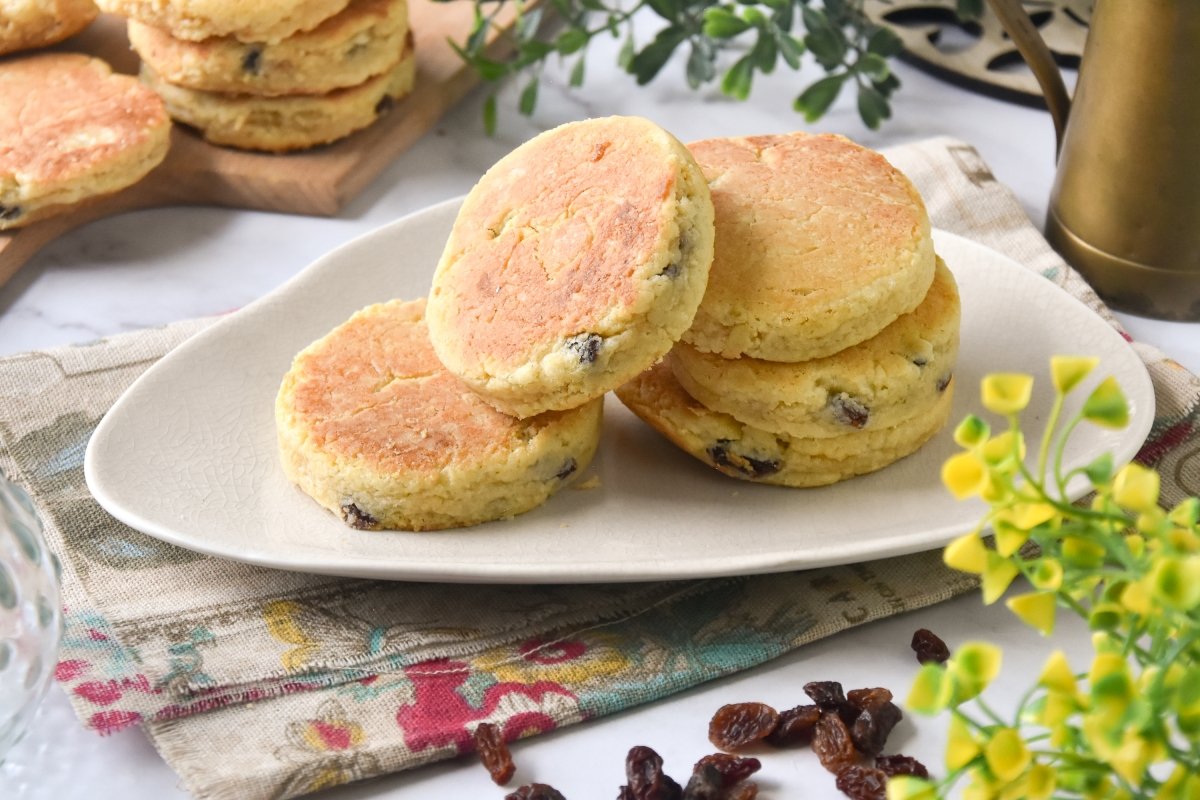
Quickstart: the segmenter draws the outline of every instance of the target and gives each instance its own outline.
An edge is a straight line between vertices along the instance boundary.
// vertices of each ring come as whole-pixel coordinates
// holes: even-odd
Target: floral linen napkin
[[[275,571],[191,553],[140,534],[107,515],[88,494],[81,467],[87,439],[100,418],[126,387],[152,363],[212,320],[199,320],[72,347],[0,359],[0,470],[28,491],[41,511],[50,545],[62,562],[67,628],[56,673],[84,724],[104,734],[140,723],[190,792],[201,798],[284,798],[453,756],[470,748],[470,730],[480,721],[498,722],[510,735],[535,733],[627,708],[748,667],[849,627],[944,600],[973,587],[972,579],[944,568],[936,552],[820,570],[730,579],[588,586],[465,586],[350,580]],[[1111,315],[1078,275],[1053,253],[1012,196],[969,145],[943,138],[893,148],[886,154],[921,189],[935,226],[975,239],[1045,275],[1117,326]],[[1200,492],[1199,381],[1153,348],[1133,344],[1149,369],[1156,390],[1157,420],[1138,459],[1160,469],[1165,504]]]

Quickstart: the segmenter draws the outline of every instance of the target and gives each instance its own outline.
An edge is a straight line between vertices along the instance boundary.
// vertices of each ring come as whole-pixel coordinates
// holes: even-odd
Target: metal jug
[[[1019,0],[987,0],[1039,81],[1054,120],[1058,139],[1058,163],[1046,224],[1046,237],[1071,265],[1078,269],[1102,297],[1116,308],[1163,319],[1200,321],[1200,0],[1096,0],[1073,102],[1050,53]]]

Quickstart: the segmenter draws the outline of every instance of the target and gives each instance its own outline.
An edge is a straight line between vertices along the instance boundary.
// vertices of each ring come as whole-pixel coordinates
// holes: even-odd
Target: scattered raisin
[[[869,419],[869,408],[862,403],[845,392],[840,392],[829,397],[828,404],[836,421],[844,425],[857,429],[862,429],[867,423]]]
[[[791,746],[806,746],[811,742],[814,728],[821,713],[819,707],[815,705],[803,705],[780,712],[780,720],[775,729],[765,738],[769,744],[782,747]]]
[[[911,359],[911,363],[916,367],[921,368],[925,366],[929,363],[928,359],[923,356],[918,356]]]
[[[342,505],[340,509],[343,521],[352,528],[360,530],[378,530],[380,527],[378,520],[358,507],[355,503],[351,502]]]
[[[852,738],[857,749],[866,755],[875,756],[883,751],[887,738],[895,726],[903,717],[901,710],[890,701],[886,701],[874,709],[863,710],[854,721],[850,729]]]
[[[844,768],[838,772],[836,780],[837,788],[853,800],[885,800],[886,796],[887,775],[882,770],[855,765]]]
[[[556,473],[555,477],[561,480],[564,480],[575,472],[578,467],[576,460],[572,457],[567,459],[560,470]]]
[[[252,46],[246,49],[241,63],[241,67],[244,72],[253,75],[259,75],[262,65],[262,49],[257,46]]]
[[[709,740],[717,747],[723,750],[737,750],[747,745],[763,739],[775,729],[779,721],[779,714],[774,708],[762,703],[749,702],[722,706],[714,715],[709,726]]]
[[[695,766],[695,770],[710,767],[714,768],[721,775],[723,788],[729,788],[743,781],[753,774],[761,769],[761,763],[758,758],[736,756],[726,753],[715,753],[702,757]]]
[[[939,393],[944,392],[950,383],[953,377],[953,373],[947,373],[938,379],[935,389]]]
[[[16,219],[22,215],[22,208],[19,206],[6,206],[0,205],[0,221],[11,221]]]
[[[816,704],[822,711],[839,711],[848,705],[841,683],[834,681],[816,681],[805,684],[803,688],[805,692]]]
[[[546,784],[534,783],[533,784],[523,785],[516,790],[506,795],[504,800],[567,800],[558,790],[553,787]]]
[[[892,700],[894,695],[886,688],[876,687],[851,690],[845,694],[849,704],[859,711],[866,711],[873,710]]]
[[[724,777],[718,768],[711,764],[698,763],[682,793],[682,800],[723,800],[725,793]]]
[[[708,448],[707,453],[715,466],[733,471],[742,477],[759,478],[778,472],[782,465],[778,459],[758,459],[733,452],[730,448],[731,440],[721,439],[712,446]]]
[[[503,787],[511,779],[516,769],[509,750],[499,727],[491,723],[483,722],[474,729],[472,736],[476,750],[484,766],[488,771],[494,783]]]
[[[911,646],[915,652],[918,660],[922,664],[930,662],[943,663],[949,659],[950,651],[942,639],[927,629],[922,628],[915,632],[912,639]]]
[[[812,748],[822,765],[829,771],[836,774],[846,767],[856,764],[860,759],[849,730],[837,713],[827,713],[822,715],[815,726],[812,744]]]
[[[644,746],[634,746],[628,753],[626,759],[626,771],[627,785],[622,787],[619,796],[620,800],[680,800],[682,793],[682,787],[662,771],[662,757],[651,748]]]
[[[396,101],[391,95],[384,95],[377,103],[374,109],[374,113],[377,117],[382,115],[394,108]]]
[[[929,778],[928,769],[920,762],[912,757],[898,754],[892,755],[881,755],[876,757],[875,766],[889,777],[900,775],[910,775],[921,778]]]
[[[671,279],[675,278],[680,274],[682,267],[682,263],[685,258],[691,244],[688,238],[685,234],[681,233],[679,237],[678,244],[680,254],[677,260],[671,261],[660,273],[661,275]]]
[[[581,333],[567,340],[565,346],[567,350],[578,357],[579,363],[584,364],[592,364],[597,360],[603,341],[600,335],[593,333]]]

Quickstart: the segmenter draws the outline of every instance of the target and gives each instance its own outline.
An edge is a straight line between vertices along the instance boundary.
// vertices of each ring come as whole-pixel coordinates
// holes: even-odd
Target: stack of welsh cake
[[[240,148],[276,152],[302,149],[335,141],[371,124],[413,88],[416,68],[406,0],[285,0],[269,3],[247,3],[225,0],[99,0],[102,10],[129,17],[129,40],[143,62],[142,79],[162,96],[172,117],[200,130],[209,142]]]
[[[626,406],[690,454],[732,477],[791,486],[821,486],[881,468],[917,450],[943,426],[949,416],[959,329],[959,299],[952,274],[934,253],[927,213],[913,185],[881,156],[838,136],[799,134],[708,140],[689,145],[710,185],[715,212],[715,255],[706,292],[690,330],[664,361],[616,391]]]

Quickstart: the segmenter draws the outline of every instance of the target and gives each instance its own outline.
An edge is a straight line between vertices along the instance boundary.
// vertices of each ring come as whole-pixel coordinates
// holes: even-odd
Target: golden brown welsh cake
[[[571,122],[533,138],[496,163],[469,193],[457,218],[434,277],[428,315],[431,339],[441,361],[498,409],[520,416],[573,407],[604,394],[658,361],[688,327],[705,288],[712,255],[713,219],[708,187],[692,156],[674,137],[648,120],[628,116]]]
[[[396,301],[369,306],[297,355],[278,392],[275,415],[284,474],[310,496],[355,528],[429,530],[468,525],[513,516],[537,507],[588,465],[598,444],[603,402],[597,399],[576,409],[519,420],[496,411],[440,365],[430,345],[424,319],[424,300]]]
[[[30,49],[44,47],[61,41],[84,29],[95,19],[99,12],[92,0],[0,0],[0,55]]]
[[[164,159],[169,146],[170,121],[159,97],[132,77],[114,74],[105,62],[79,54],[49,53],[0,61],[0,229],[17,227],[66,210],[83,199],[111,193],[137,182]]]

